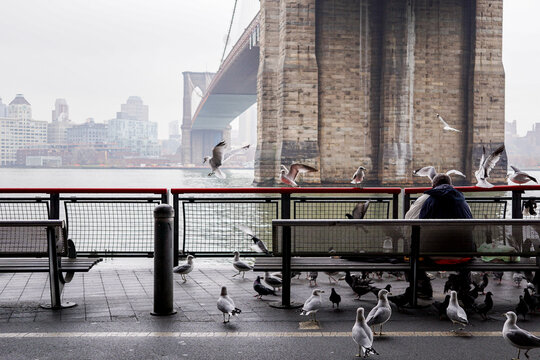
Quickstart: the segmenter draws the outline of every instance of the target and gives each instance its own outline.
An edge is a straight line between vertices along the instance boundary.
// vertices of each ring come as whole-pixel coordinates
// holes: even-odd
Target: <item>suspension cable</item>
[[[229,40],[232,27],[234,19],[238,0],[235,0],[233,11],[229,27],[228,31],[224,48],[222,56],[220,63],[220,67],[225,57],[225,55],[227,47]]]

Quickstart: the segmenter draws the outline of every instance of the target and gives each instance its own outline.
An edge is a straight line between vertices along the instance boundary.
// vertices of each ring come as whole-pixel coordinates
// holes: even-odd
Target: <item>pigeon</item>
[[[352,212],[352,214],[345,214],[348,219],[363,219],[367,212],[370,202],[368,199],[366,202],[362,203],[357,203]]]
[[[501,284],[502,278],[504,274],[504,272],[492,272],[493,278],[496,280],[498,280],[498,283]]]
[[[514,272],[512,276],[512,278],[517,287],[520,287],[521,285],[521,283],[524,277],[523,274],[515,272]]]
[[[288,169],[283,165],[281,165],[281,172],[280,179],[283,183],[297,187],[299,185],[295,181],[298,174],[299,173],[317,172],[318,170],[310,166],[298,163],[290,165],[290,169]]]
[[[519,302],[515,309],[515,311],[518,315],[522,315],[524,321],[526,320],[526,316],[529,312],[529,308],[527,304],[522,295],[520,295],[519,298]]]
[[[407,287],[404,293],[399,295],[392,296],[388,296],[388,300],[394,304],[395,304],[399,312],[405,305],[412,303],[412,291],[411,287]]]
[[[446,295],[444,300],[443,302],[435,301],[431,304],[438,310],[439,320],[442,320],[446,315],[446,310],[449,304],[450,299],[450,295]]]
[[[339,309],[339,305],[341,301],[341,296],[336,292],[334,288],[331,288],[331,294],[329,298],[329,299],[332,303],[332,307],[334,308],[334,304],[335,304],[337,309]]]
[[[536,210],[537,206],[536,202],[534,198],[529,198],[528,200],[523,203],[522,214],[525,216],[536,216],[537,214]]]
[[[382,328],[385,323],[390,319],[392,312],[390,305],[387,298],[388,292],[386,289],[381,289],[378,294],[378,302],[376,306],[370,311],[366,319],[367,325],[373,328],[378,325],[380,326],[379,331],[379,336],[383,335],[382,334]]]
[[[414,170],[413,171],[413,176],[422,177],[428,177],[433,182],[433,178],[438,174],[433,166],[427,166],[422,168]],[[456,175],[461,176],[465,178],[466,176],[461,172],[457,170],[453,169],[446,172],[446,175],[450,176],[452,175]]]
[[[510,166],[514,172],[514,173],[507,175],[507,179],[512,182],[520,185],[532,181],[538,184],[538,183],[537,179],[526,173],[511,165]]]
[[[449,304],[446,310],[446,314],[450,321],[454,324],[462,325],[463,327],[459,329],[462,330],[464,326],[468,325],[468,321],[467,316],[464,310],[458,303],[457,294],[453,289],[450,293],[450,299]]]
[[[355,277],[353,277],[353,282],[351,288],[356,294],[357,296],[357,300],[360,300],[362,296],[367,294],[371,292],[374,288],[371,284],[373,283],[373,280],[369,279],[359,279]]]
[[[245,272],[249,271],[253,269],[253,266],[252,266],[241,260],[240,259],[240,255],[238,251],[234,252],[233,266],[238,272],[239,273],[233,275],[233,277],[241,274],[242,272],[242,278],[244,278]]]
[[[242,225],[237,225],[236,227],[243,232],[251,237],[254,244],[251,247],[255,252],[269,254],[269,251],[266,246],[264,242],[258,238],[255,234],[248,226]]]
[[[443,129],[444,130],[448,131],[461,132],[461,130],[456,129],[450,126],[449,125],[438,113],[436,115],[438,119],[442,122],[443,126],[444,126]]]
[[[264,279],[267,285],[271,286],[275,291],[276,288],[280,288],[282,285],[282,280],[279,278],[275,276],[270,275],[268,272],[265,272],[265,276]]]
[[[253,289],[259,294],[254,296],[254,297],[258,297],[258,299],[262,299],[262,296],[269,295],[276,295],[275,291],[269,288],[268,288],[261,284],[261,280],[260,276],[257,276],[257,278],[254,282],[253,285]]]
[[[365,170],[367,169],[362,166],[359,166],[359,167],[353,175],[351,183],[356,185],[360,184],[363,180],[365,176]]]
[[[324,291],[320,289],[314,289],[311,296],[307,299],[303,306],[302,311],[299,315],[307,316],[311,314],[313,314],[313,316],[312,320],[316,322],[316,314],[321,307],[322,309],[322,299],[320,295],[322,293],[324,293]]]
[[[226,175],[221,171],[220,166],[225,162],[235,155],[239,153],[248,149],[251,145],[247,145],[238,149],[232,150],[226,153],[225,152],[226,146],[227,146],[225,141],[221,141],[213,148],[212,153],[212,157],[208,156],[204,157],[203,164],[208,162],[212,170],[208,175],[209,176],[215,175],[217,177],[221,179],[225,179]]]
[[[488,291],[485,298],[484,302],[478,305],[475,305],[474,308],[475,309],[477,313],[479,313],[484,320],[488,319],[487,313],[493,308],[492,292]]]
[[[516,323],[517,321],[517,317],[515,313],[511,311],[504,313],[507,319],[504,324],[502,332],[504,339],[514,347],[518,348],[518,355],[517,359],[519,359],[521,350],[525,350],[524,354],[529,359],[528,353],[531,349],[540,348],[540,338],[534,335],[529,332],[518,327]]]
[[[380,290],[383,290],[380,288],[378,288],[373,286],[370,291],[371,291],[378,299]],[[392,286],[389,284],[388,284],[382,289],[386,290],[388,292],[386,293],[390,293]]]
[[[183,279],[185,283],[187,280],[186,275],[192,271],[194,266],[193,262],[194,256],[188,254],[187,258],[187,262],[184,264],[178,266],[173,269],[173,273],[176,273],[181,275],[182,279]]]
[[[318,276],[318,272],[316,271],[312,271],[308,273],[308,277],[307,277],[309,281],[309,285],[312,286],[317,286],[317,281],[316,281]],[[312,284],[313,282],[314,284],[314,285]]]
[[[224,285],[221,289],[221,294],[217,301],[217,307],[223,314],[223,323],[228,323],[230,320],[230,315],[235,316],[241,313],[241,310],[235,307],[234,301],[228,296],[227,289]],[[227,314],[227,319],[225,318]]]
[[[479,166],[479,169],[475,172],[475,176],[477,180],[476,186],[480,187],[489,188],[494,187],[487,180],[491,171],[499,160],[505,148],[504,143],[494,151],[487,157],[485,148],[483,145],[483,151]]]
[[[357,311],[356,321],[352,329],[352,336],[353,340],[357,343],[359,347],[359,351],[356,357],[367,357],[371,353],[378,354],[373,347],[373,333],[369,326],[368,326],[364,317],[364,309],[360,306]]]
[[[483,296],[485,293],[484,291],[487,286],[489,283],[489,281],[487,273],[484,273],[482,277],[482,280],[478,286],[478,289],[482,292]]]
[[[523,298],[529,309],[529,311],[534,312],[535,312],[538,306],[538,301],[536,297],[531,296],[528,289],[526,288],[525,287]]]

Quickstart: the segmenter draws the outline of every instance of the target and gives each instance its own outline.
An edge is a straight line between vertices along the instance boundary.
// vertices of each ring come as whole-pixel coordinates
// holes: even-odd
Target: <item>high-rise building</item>
[[[52,122],[48,124],[48,137],[47,142],[50,144],[65,144],[67,141],[67,133],[68,129],[74,126],[74,125],[69,118],[69,108],[67,103],[65,99],[56,99],[55,103],[55,107],[52,111]]]
[[[8,107],[8,115],[7,117],[21,120],[23,119],[32,120],[32,115],[31,106],[29,102],[24,98],[23,94],[17,94],[15,98],[11,101]]]
[[[55,108],[52,112],[52,122],[63,121],[69,121],[69,108],[67,103],[65,99],[60,98],[55,100]]]
[[[67,143],[72,144],[76,144],[80,145],[85,144],[103,144],[107,142],[108,138],[108,133],[106,124],[95,123],[93,118],[88,118],[84,124],[74,125],[67,129],[66,136]]]
[[[0,118],[7,117],[8,112],[8,108],[7,105],[2,103],[2,99],[0,97]]]
[[[125,114],[123,118],[128,119],[143,121],[149,121],[149,112],[148,105],[144,105],[142,99],[137,96],[130,96],[125,104],[121,104],[121,113]]]

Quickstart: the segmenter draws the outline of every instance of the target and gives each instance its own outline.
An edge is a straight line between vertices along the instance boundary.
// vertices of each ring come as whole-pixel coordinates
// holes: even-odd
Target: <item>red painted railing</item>
[[[376,193],[397,194],[401,193],[402,188],[394,187],[376,187],[370,188],[348,187],[262,187],[260,188],[255,187],[251,188],[175,188],[171,189],[171,194],[204,193],[267,193],[284,194],[307,193],[316,193],[320,194],[325,193],[333,193],[346,194],[351,193],[355,194],[360,193]]]
[[[124,193],[129,193],[136,194],[134,193],[159,194],[167,194],[169,189],[163,188],[0,188],[0,193],[45,193],[49,194],[70,193]]]
[[[540,190],[540,185],[499,185],[491,188],[486,188],[474,186],[456,186],[455,188],[462,192],[496,192],[519,191],[525,191]],[[404,191],[405,194],[415,194],[422,193],[432,188],[430,187],[417,187],[413,188],[405,188]]]

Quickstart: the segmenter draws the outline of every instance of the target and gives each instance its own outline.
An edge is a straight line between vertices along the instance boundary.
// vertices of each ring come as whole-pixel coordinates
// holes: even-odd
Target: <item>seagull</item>
[[[227,289],[224,285],[221,289],[221,294],[217,301],[217,307],[223,314],[223,323],[228,323],[230,320],[230,315],[235,316],[241,313],[241,310],[235,307],[234,301],[228,296]],[[228,314],[227,319],[225,318]]]
[[[265,272],[265,276],[264,278],[265,282],[275,290],[276,288],[280,288],[282,285],[282,280],[279,278],[275,276],[271,275],[267,272]]]
[[[483,145],[483,151],[479,166],[479,169],[475,172],[475,176],[477,180],[476,186],[480,187],[489,188],[494,187],[487,180],[491,171],[499,160],[505,148],[504,143],[494,151],[487,157],[485,148]]]
[[[353,175],[351,183],[356,185],[360,184],[363,180],[365,176],[365,172],[366,168],[362,166],[359,166],[359,167]]]
[[[524,355],[529,358],[528,352],[532,349],[536,348],[540,348],[540,338],[534,335],[529,332],[518,327],[516,323],[517,321],[517,317],[515,313],[511,311],[504,313],[507,319],[504,324],[502,332],[504,339],[514,347],[518,348],[518,355],[517,359],[519,359],[521,350],[525,350]]]
[[[520,273],[516,272],[514,272],[512,276],[513,281],[514,281],[518,288],[519,287],[521,286],[521,283],[524,277],[524,275]]]
[[[249,144],[245,146],[238,149],[232,150],[226,153],[225,154],[225,150],[227,145],[225,141],[221,141],[214,147],[212,153],[212,157],[208,156],[204,157],[203,164],[208,162],[212,170],[208,175],[209,176],[215,175],[217,177],[221,179],[225,179],[226,175],[218,168],[227,161],[233,156],[243,151],[247,150],[250,146]]]
[[[178,266],[173,269],[173,273],[176,273],[181,275],[182,279],[183,279],[185,283],[187,280],[186,275],[192,271],[194,267],[193,261],[194,257],[195,256],[189,255],[187,257],[187,262],[184,264]]]
[[[386,289],[381,289],[378,294],[378,302],[376,306],[370,311],[366,319],[366,323],[374,329],[378,325],[380,326],[380,330],[379,335],[382,335],[382,328],[385,323],[390,319],[392,312],[390,305],[387,298],[388,292]]]
[[[511,165],[510,166],[514,172],[514,173],[507,176],[508,180],[514,182],[512,183],[521,184],[519,185],[524,184],[530,181],[533,181],[538,184],[538,183],[537,179],[526,173]]]
[[[353,340],[357,343],[359,347],[359,351],[356,357],[367,357],[371,352],[378,355],[377,351],[373,347],[373,333],[369,326],[368,326],[364,317],[364,309],[360,306],[357,311],[356,321],[352,329],[352,336]]]
[[[447,317],[451,320],[453,324],[456,324],[464,326],[468,325],[468,321],[467,316],[463,308],[458,305],[457,292],[453,290],[450,293],[450,301],[448,306],[446,310]],[[464,330],[461,327],[460,330]]]
[[[438,113],[436,115],[437,117],[442,123],[444,125],[443,130],[450,131],[461,132],[461,131],[450,126],[448,124]]]
[[[307,278],[309,281],[309,285],[312,286],[312,281],[314,284],[314,286],[318,286],[317,283],[318,272],[316,271],[311,271],[310,273],[309,271]]]
[[[413,176],[424,177],[428,177],[433,182],[433,178],[438,174],[433,166],[427,166],[422,168],[414,170],[413,171]],[[453,175],[457,175],[466,178],[466,176],[461,172],[457,170],[453,169],[446,172],[446,175],[450,176]]]
[[[367,212],[370,202],[370,200],[365,201],[367,202],[361,203],[357,203],[352,212],[352,216],[351,214],[345,214],[345,216],[349,219],[363,219]]]
[[[234,252],[233,266],[237,271],[238,269],[238,273],[233,275],[233,277],[241,274],[242,272],[242,278],[244,278],[245,272],[253,269],[253,266],[252,266],[241,260],[240,259],[240,255],[238,251]]]
[[[290,169],[288,169],[283,165],[281,165],[281,172],[280,179],[283,183],[297,187],[298,185],[295,180],[299,172],[301,174],[311,172],[317,172],[318,170],[310,166],[298,163],[290,165]]]
[[[262,299],[262,296],[267,295],[276,295],[275,291],[269,288],[268,288],[261,284],[261,279],[258,275],[256,280],[255,280],[253,284],[253,289],[259,294],[254,296],[254,297],[258,297],[258,299]]]
[[[320,295],[320,293],[324,293],[324,291],[320,289],[314,289],[311,296],[307,299],[303,306],[302,311],[299,315],[307,316],[311,314],[313,314],[313,321],[316,321],[316,314],[318,311],[322,306],[322,299]]]
[[[339,305],[341,301],[341,296],[336,292],[334,288],[331,288],[331,294],[329,298],[329,299],[332,303],[332,307],[334,308],[334,304],[336,304],[337,309],[339,309]]]
[[[258,238],[255,234],[252,229],[247,226],[243,225],[236,225],[237,228],[246,234],[250,236],[251,236],[252,240],[254,243],[251,248],[255,251],[259,253],[264,253],[268,255],[270,253],[269,252],[264,242]]]

